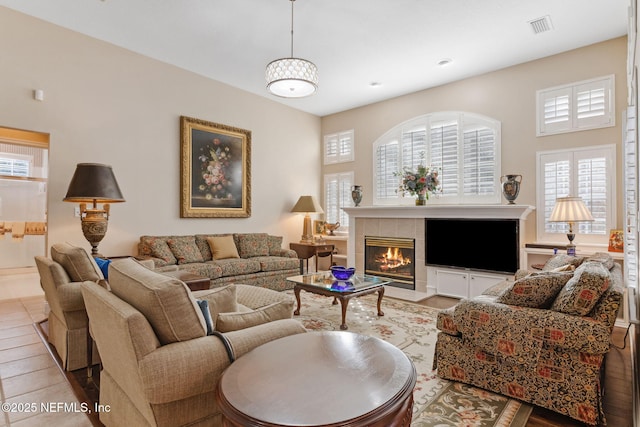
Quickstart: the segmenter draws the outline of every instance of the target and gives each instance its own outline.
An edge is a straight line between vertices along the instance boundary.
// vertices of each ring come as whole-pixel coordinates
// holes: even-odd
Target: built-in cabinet
[[[469,298],[477,296],[490,287],[505,280],[513,280],[513,276],[505,274],[479,272],[471,270],[450,269],[435,267],[429,267],[427,270],[427,281],[430,283],[435,283],[436,290],[436,294],[439,295],[460,298]]]

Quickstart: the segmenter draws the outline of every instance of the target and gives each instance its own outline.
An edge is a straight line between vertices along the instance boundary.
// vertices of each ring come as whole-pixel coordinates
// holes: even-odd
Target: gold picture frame
[[[244,218],[251,216],[251,131],[189,117],[181,116],[180,121],[181,143],[181,218],[239,217]]]
[[[325,226],[325,221],[321,220],[314,220],[313,223],[313,234],[319,235],[323,235],[325,233],[324,224]]]

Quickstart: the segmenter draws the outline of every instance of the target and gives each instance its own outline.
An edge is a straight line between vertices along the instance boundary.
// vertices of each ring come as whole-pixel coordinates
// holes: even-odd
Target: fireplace
[[[383,237],[365,236],[365,274],[369,274],[388,278],[394,280],[389,285],[407,289],[415,290],[415,239],[409,238]]]

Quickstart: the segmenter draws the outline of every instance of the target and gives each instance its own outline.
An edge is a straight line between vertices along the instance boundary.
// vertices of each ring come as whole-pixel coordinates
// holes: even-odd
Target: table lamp
[[[301,243],[313,243],[313,234],[311,226],[311,222],[310,213],[324,213],[322,208],[313,196],[301,196],[290,212],[305,213]]]
[[[567,222],[569,226],[569,231],[567,235],[569,242],[567,246],[567,254],[575,256],[575,246],[573,242],[575,235],[573,232],[573,224],[576,222],[594,221],[595,220],[581,198],[568,196],[569,197],[561,197],[556,199],[556,203],[549,218],[549,222]]]
[[[82,232],[92,247],[92,257],[99,257],[98,245],[105,235],[107,231],[110,203],[125,202],[113,172],[111,166],[93,163],[78,163],[64,200],[68,202],[80,203]],[[103,209],[98,209],[97,202],[104,203]],[[87,208],[87,203],[91,203],[93,207]]]

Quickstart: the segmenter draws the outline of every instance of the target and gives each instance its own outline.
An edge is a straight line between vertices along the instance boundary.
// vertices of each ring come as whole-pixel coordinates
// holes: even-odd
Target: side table
[[[182,281],[188,286],[191,291],[204,290],[210,289],[210,279],[207,277],[198,275],[187,271],[181,270],[176,270],[172,271],[162,272],[161,274],[175,278]]]
[[[333,265],[333,252],[336,247],[332,244],[299,243],[290,243],[290,249],[294,250],[300,260],[300,274],[304,274],[304,272],[302,260],[306,260],[306,268],[308,272],[308,260],[313,256],[315,259],[316,273],[318,270],[318,257],[323,257],[330,256],[330,265]]]

